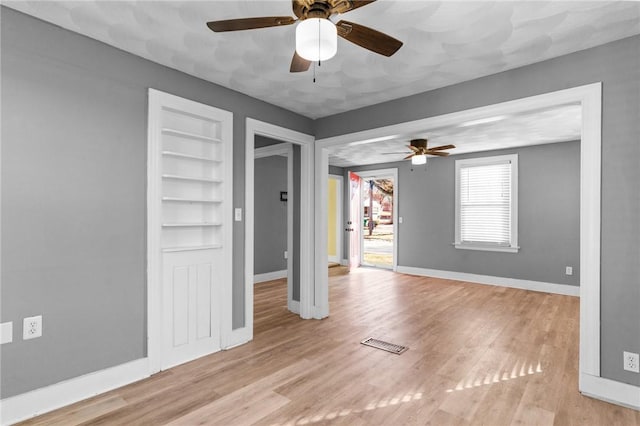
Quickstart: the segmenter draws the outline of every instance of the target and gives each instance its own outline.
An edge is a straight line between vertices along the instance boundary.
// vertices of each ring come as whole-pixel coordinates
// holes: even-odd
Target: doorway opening
[[[297,210],[299,218],[299,208],[295,209],[297,198],[294,194],[294,149],[292,143],[284,143],[256,134],[254,157],[254,204],[256,208],[256,219],[254,223],[254,284],[279,280],[286,280],[286,308],[292,312],[299,313],[299,297],[294,297],[295,267],[294,217]]]
[[[393,251],[395,240],[393,217],[394,191],[395,182],[392,176],[377,176],[365,178],[362,187],[362,199],[363,223],[361,261],[362,265],[389,269],[393,269]]]
[[[350,234],[350,242],[349,265],[352,269],[361,266],[374,267],[395,270],[397,265],[397,215],[396,211],[397,199],[397,168],[349,172],[350,180],[349,191],[350,202],[349,206],[350,210],[347,230]]]

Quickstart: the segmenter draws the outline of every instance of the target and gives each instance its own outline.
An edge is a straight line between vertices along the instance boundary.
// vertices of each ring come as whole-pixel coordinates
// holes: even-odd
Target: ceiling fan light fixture
[[[299,56],[310,61],[323,61],[332,58],[337,52],[337,30],[335,25],[327,19],[321,18],[308,18],[297,24],[296,32],[296,51]]]
[[[415,155],[411,157],[411,161],[412,165],[422,165],[427,163],[427,156],[425,155]]]

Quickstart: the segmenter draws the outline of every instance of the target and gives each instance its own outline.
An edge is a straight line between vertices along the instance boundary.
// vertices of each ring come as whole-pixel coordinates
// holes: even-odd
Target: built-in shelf
[[[192,181],[212,183],[220,183],[224,182],[220,179],[217,179],[201,177],[195,177],[176,175],[164,174],[163,173],[162,178],[167,179],[179,180]]]
[[[222,223],[202,222],[197,223],[193,222],[189,222],[191,223],[165,223],[161,225],[164,227],[217,227],[222,226]]]
[[[162,155],[165,156],[180,158],[210,162],[218,163],[222,162],[219,160],[203,156],[199,156],[195,155],[187,154],[182,153],[173,151],[162,151]]]
[[[168,252],[172,252],[191,251],[198,250],[217,249],[222,248],[222,244],[215,244],[213,245],[205,245],[195,246],[175,247],[171,247],[163,248],[162,251],[166,253]]]
[[[221,203],[222,201],[223,200],[215,199],[196,199],[192,198],[170,197],[162,197],[162,201],[175,202],[179,202],[200,203]]]
[[[163,128],[162,131],[163,134],[182,137],[203,141],[213,143],[220,143],[221,141],[220,139],[202,135],[186,132],[174,129],[168,128]]]

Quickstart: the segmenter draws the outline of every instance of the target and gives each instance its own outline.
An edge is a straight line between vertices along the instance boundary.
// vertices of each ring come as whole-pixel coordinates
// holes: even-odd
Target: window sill
[[[519,251],[519,247],[515,246],[495,246],[476,244],[470,244],[454,243],[455,248],[458,249],[472,250],[481,251],[492,251],[497,252],[516,253]]]

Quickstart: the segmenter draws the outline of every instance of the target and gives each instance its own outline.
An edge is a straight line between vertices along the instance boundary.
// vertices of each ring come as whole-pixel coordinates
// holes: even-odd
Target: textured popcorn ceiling
[[[429,147],[452,144],[457,148],[448,151],[451,155],[543,144],[579,140],[581,133],[581,107],[577,105],[562,105],[560,106],[507,116],[501,116],[501,120],[488,123],[460,123],[459,125],[433,129],[427,129],[423,132],[403,135],[398,138],[367,143],[358,142],[328,148],[329,154],[329,164],[341,167],[346,167],[399,161],[409,154],[408,143],[413,138],[427,138]],[[429,157],[427,161],[438,161],[438,157]],[[387,153],[401,152],[398,154]]]
[[[313,118],[322,117],[480,77],[584,49],[640,33],[640,2],[555,1],[537,2],[450,2],[380,0],[340,17],[387,33],[403,41],[404,45],[391,59],[380,56],[340,39],[337,55],[317,69],[317,83],[312,83],[312,71],[294,74],[287,72],[294,49],[295,25],[229,33],[213,33],[204,24],[210,20],[276,15],[292,15],[290,0],[234,1],[3,1],[5,5],[159,63]]]

